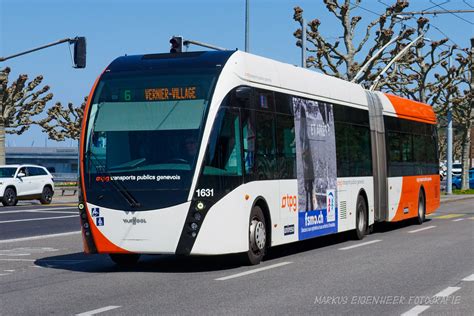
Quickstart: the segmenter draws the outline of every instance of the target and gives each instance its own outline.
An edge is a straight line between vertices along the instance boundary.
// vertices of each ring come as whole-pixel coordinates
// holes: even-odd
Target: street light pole
[[[249,0],[246,0],[246,5],[245,22],[245,52],[249,52]]]
[[[453,143],[452,124],[452,107],[451,102],[448,103],[447,116],[447,170],[446,193],[446,194],[451,195],[452,193],[452,147]],[[449,64],[449,68],[451,68],[451,61]]]

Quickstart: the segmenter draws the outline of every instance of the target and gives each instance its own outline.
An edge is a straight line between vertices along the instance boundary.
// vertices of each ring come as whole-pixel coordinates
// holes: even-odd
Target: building
[[[6,164],[31,164],[40,165],[46,167],[56,178],[65,180],[69,179],[73,180],[77,179],[78,169],[78,147],[6,147]]]

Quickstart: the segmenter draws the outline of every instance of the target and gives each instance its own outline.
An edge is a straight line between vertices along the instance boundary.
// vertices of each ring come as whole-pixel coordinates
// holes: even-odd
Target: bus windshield
[[[125,192],[136,200],[142,209],[155,209],[185,202],[188,194],[195,168],[202,131],[212,90],[214,86],[216,75],[208,71],[193,69],[183,73],[176,72],[155,74],[116,74],[104,75],[97,87],[89,113],[85,150],[85,168],[89,177],[85,182],[88,183],[89,199],[93,204],[94,197],[101,197],[98,203],[111,208],[123,209],[122,198],[113,197],[108,203],[106,196],[101,193],[105,190]]]

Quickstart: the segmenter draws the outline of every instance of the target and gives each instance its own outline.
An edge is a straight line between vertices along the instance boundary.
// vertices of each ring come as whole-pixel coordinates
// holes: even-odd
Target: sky
[[[4,57],[10,55],[65,38],[85,36],[87,40],[87,67],[83,69],[73,69],[69,45],[63,44],[0,63],[0,70],[7,66],[12,69],[10,80],[16,79],[19,74],[28,74],[31,80],[38,75],[44,75],[43,84],[50,86],[54,96],[47,107],[59,101],[66,105],[69,101],[78,106],[90,90],[97,76],[117,57],[125,55],[169,52],[169,38],[174,35],[231,49],[245,50],[245,0],[103,0],[0,0],[0,56]],[[336,19],[329,14],[322,0],[250,0],[250,26],[249,47],[251,53],[296,65],[301,65],[301,51],[295,44],[293,33],[299,26],[293,19],[293,7],[298,6],[303,7],[305,20],[317,18],[321,21],[320,31],[327,37],[339,37],[341,32]],[[432,25],[427,36],[433,40],[450,37],[448,44],[456,44],[461,47],[470,47],[469,39],[474,36],[474,13],[461,14],[444,14],[429,17]],[[38,127],[32,127],[22,135],[7,135],[7,146],[77,146],[75,141],[55,142],[47,138]],[[474,10],[474,0],[411,0],[407,11],[432,10],[470,10]],[[363,0],[354,11],[367,23],[373,19],[395,0]],[[195,46],[190,46],[189,51],[203,50]],[[362,26],[358,31],[362,33],[366,31]]]

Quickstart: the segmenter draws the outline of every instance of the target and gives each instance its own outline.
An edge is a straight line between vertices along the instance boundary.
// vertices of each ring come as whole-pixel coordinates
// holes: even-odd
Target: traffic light
[[[76,37],[73,42],[74,44],[74,68],[85,68],[86,66],[86,38],[84,37]]]
[[[183,37],[181,36],[173,36],[169,41],[171,45],[170,52],[171,53],[181,53],[183,48]]]

